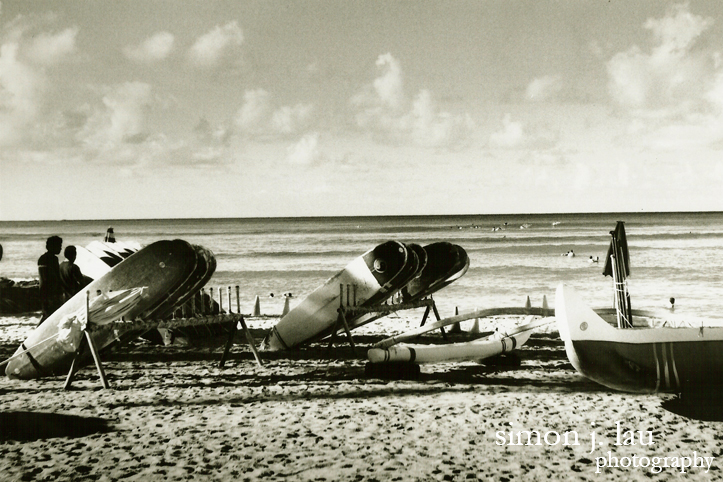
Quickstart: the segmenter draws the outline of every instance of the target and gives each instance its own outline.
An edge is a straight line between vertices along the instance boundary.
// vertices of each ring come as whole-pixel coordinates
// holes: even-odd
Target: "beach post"
[[[257,295],[255,296],[253,312],[253,316],[260,316],[260,300],[259,295]]]
[[[549,309],[549,308],[547,300],[546,295],[543,295],[542,308],[546,310]]]
[[[529,295],[526,298],[525,307],[526,309],[530,309],[531,307],[531,303]]]

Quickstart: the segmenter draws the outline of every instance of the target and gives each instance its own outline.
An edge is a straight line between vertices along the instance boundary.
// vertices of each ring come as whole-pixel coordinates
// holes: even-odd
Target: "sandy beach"
[[[719,436],[720,414],[710,411],[690,417],[673,395],[631,395],[610,391],[576,374],[556,333],[536,333],[517,353],[520,363],[447,363],[422,366],[418,380],[393,380],[365,376],[366,348],[386,335],[381,321],[356,334],[357,356],[342,341],[328,352],[324,342],[286,353],[262,353],[264,367],[258,367],[240,335],[227,364],[219,369],[222,347],[195,346],[167,347],[136,343],[104,356],[104,366],[112,389],[102,389],[94,366],[82,368],[70,391],[63,391],[63,376],[29,381],[0,380],[0,471],[2,480],[320,480],[567,480],[668,479],[705,480],[719,477],[722,443]],[[710,467],[677,468],[673,459],[714,456]],[[522,445],[509,445],[511,430],[516,444],[518,431],[540,431],[540,445],[523,434]],[[3,357],[9,356],[21,341],[4,334],[0,348]],[[598,467],[609,454],[632,467]],[[615,445],[620,430],[629,443],[632,429],[636,445]],[[32,328],[34,318],[26,318],[13,337]],[[258,343],[267,329],[249,322]],[[453,341],[469,338],[469,334],[453,335]],[[424,337],[439,342],[439,332]],[[591,454],[593,431],[598,446]],[[501,320],[488,320],[482,331]]]

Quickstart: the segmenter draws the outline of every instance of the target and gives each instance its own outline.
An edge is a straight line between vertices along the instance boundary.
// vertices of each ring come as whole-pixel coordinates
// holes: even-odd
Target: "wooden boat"
[[[163,241],[152,243],[118,264],[106,274],[91,283],[67,302],[35,329],[15,353],[25,352],[10,361],[6,368],[6,375],[12,378],[29,379],[51,374],[67,372],[74,354],[67,352],[57,340],[58,327],[64,318],[77,312],[85,306],[87,291],[94,297],[99,290],[102,294],[129,289],[147,287],[141,299],[126,316],[130,319],[134,319],[166,300],[169,292],[173,292],[189,275],[193,268],[188,265],[191,259],[195,267],[195,249],[183,240]],[[114,342],[116,338],[112,331],[99,330],[92,332],[94,341],[99,350]]]
[[[564,342],[568,358],[578,372],[596,382],[617,390],[641,393],[668,392],[678,393],[683,390],[703,388],[714,385],[723,385],[723,327],[677,328],[616,328],[610,324],[615,321],[616,313],[612,311],[609,322],[589,307],[571,287],[560,285],[557,290],[555,312],[560,335]],[[632,315],[648,316],[653,314],[632,309]]]

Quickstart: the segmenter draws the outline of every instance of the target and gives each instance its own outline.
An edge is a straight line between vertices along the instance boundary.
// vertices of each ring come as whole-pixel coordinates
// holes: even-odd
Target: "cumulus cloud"
[[[123,50],[124,55],[130,60],[142,63],[149,63],[166,59],[173,49],[175,38],[173,34],[164,31],[155,34],[138,45],[125,47]]]
[[[306,103],[300,103],[293,106],[282,106],[274,108],[271,94],[262,88],[244,92],[244,102],[235,115],[234,123],[240,133],[246,136],[275,137],[293,135],[305,130],[311,124],[314,105]]]
[[[226,55],[230,55],[231,52],[241,46],[244,40],[243,33],[236,20],[222,26],[217,26],[209,32],[199,37],[190,49],[189,54],[190,59],[195,65],[203,67],[211,67],[215,65]]]
[[[377,67],[381,70],[381,75],[376,78],[373,82],[373,86],[378,98],[382,104],[393,109],[398,109],[401,105],[404,96],[403,91],[403,80],[402,71],[399,62],[389,53],[379,56],[376,62]]]
[[[76,52],[76,39],[79,29],[74,27],[66,29],[56,34],[45,33],[41,33],[35,36],[28,47],[28,57],[37,63],[47,65],[59,62]]]
[[[522,122],[516,121],[512,121],[511,114],[506,114],[503,120],[503,128],[490,136],[490,143],[493,147],[508,148],[521,146],[524,142],[525,136]]]
[[[318,144],[319,138],[319,133],[311,133],[302,137],[300,141],[288,148],[287,160],[290,164],[299,165],[310,165],[316,162],[320,159],[320,152]]]
[[[655,44],[650,52],[645,52],[636,44],[626,51],[614,55],[607,65],[610,94],[623,107],[630,109],[653,109],[679,112],[681,107],[699,100],[706,87],[705,79],[710,78],[712,65],[710,54],[702,50],[694,52],[692,48],[696,41],[712,24],[712,19],[708,19],[689,13],[687,5],[677,5],[670,9],[663,19],[648,19],[643,26],[653,33]]]
[[[271,119],[271,124],[275,132],[283,134],[293,134],[304,128],[311,118],[313,110],[313,104],[301,103],[294,106],[282,106],[273,113]]]
[[[474,127],[474,123],[469,115],[457,115],[441,110],[434,101],[432,93],[424,88],[410,101],[405,93],[402,68],[398,60],[388,53],[379,56],[376,62],[379,74],[371,83],[367,85],[351,98],[350,102],[355,110],[355,119],[358,126],[373,133],[386,141],[401,142],[412,142],[420,146],[438,148],[451,148],[459,145],[465,141]]]
[[[530,101],[545,101],[555,97],[562,89],[562,78],[558,75],[549,75],[533,79],[527,87],[525,95],[526,99]]]
[[[98,148],[104,148],[126,143],[134,144],[144,141],[148,135],[146,128],[146,113],[152,102],[151,85],[140,82],[127,82],[114,87],[102,100],[103,107],[97,110],[90,118],[80,133],[80,137],[86,144]]]
[[[508,113],[504,117],[502,121],[502,128],[490,135],[489,141],[490,147],[505,149],[531,148],[544,149],[553,147],[557,142],[557,134],[543,127],[531,128],[520,121],[512,120],[512,116]]]
[[[54,65],[70,58],[76,51],[77,28],[68,28],[55,33],[40,30],[44,23],[32,18],[20,16],[3,26],[0,36],[2,43],[0,47],[0,145],[7,146],[19,143],[33,136],[40,136],[40,114],[46,101],[46,94],[52,85],[47,79]]]
[[[439,147],[453,145],[463,142],[474,127],[474,123],[469,115],[453,115],[447,112],[440,112],[433,99],[430,91],[423,89],[414,100],[411,113],[410,112],[412,133],[413,137],[417,144],[429,147]]]
[[[257,89],[253,90],[246,90],[244,94],[244,103],[238,111],[235,117],[235,124],[243,131],[248,133],[257,131],[267,119],[271,109],[270,102],[270,96],[269,92],[263,89]]]
[[[42,103],[46,79],[42,72],[35,69],[18,58],[19,45],[15,43],[7,43],[0,46],[0,145],[9,145],[17,142],[22,138],[24,129],[31,125]]]
[[[720,54],[709,49],[705,45],[698,47],[699,41],[713,25],[713,19],[690,13],[688,3],[671,7],[663,18],[646,20],[643,27],[651,33],[653,43],[649,52],[636,45],[613,56],[607,64],[609,92],[612,98],[623,111],[632,117],[629,131],[646,147],[665,149],[678,149],[720,143],[723,138],[723,70],[720,64]]]

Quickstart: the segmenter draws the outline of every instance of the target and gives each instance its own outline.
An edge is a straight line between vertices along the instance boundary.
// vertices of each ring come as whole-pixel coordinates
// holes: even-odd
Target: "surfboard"
[[[106,243],[97,240],[90,243],[86,246],[87,250],[99,258],[109,266],[112,267],[123,261],[124,257],[118,253],[115,249],[109,247]]]
[[[447,242],[439,242],[424,246],[428,261],[418,278],[413,279],[405,288],[405,301],[418,301],[448,285],[465,274],[469,266],[469,259],[465,250],[460,246]]]
[[[509,336],[493,337],[467,342],[438,345],[406,344],[395,345],[386,349],[380,348],[371,348],[367,354],[369,361],[373,363],[396,362],[412,362],[421,364],[428,363],[450,362],[470,360],[480,360],[511,351],[527,342],[532,331],[531,329]]]
[[[94,280],[100,278],[111,270],[111,267],[97,256],[84,247],[75,245],[77,255],[76,258],[75,263],[80,269],[83,275]]]
[[[272,351],[287,349],[316,338],[320,338],[331,333],[338,317],[338,309],[340,305],[340,285],[356,285],[356,298],[358,304],[382,302],[402,286],[398,283],[401,277],[408,281],[411,269],[409,261],[410,252],[404,244],[396,241],[388,241],[379,245],[353,260],[341,271],[329,279],[283,317],[271,331],[267,337],[267,348]]]
[[[18,349],[18,353],[30,348],[27,352],[9,362],[6,368],[6,375],[12,378],[25,379],[36,378],[46,375],[67,372],[73,357],[73,353],[69,353],[57,342],[58,326],[63,318],[84,308],[86,300],[86,290],[94,297],[98,291],[104,293],[142,287],[147,287],[142,298],[126,316],[132,320],[165,300],[169,291],[173,290],[190,275],[195,265],[195,252],[192,246],[183,240],[164,240],[150,244],[91,283],[67,302],[34,330]],[[111,344],[115,339],[114,333],[105,330],[93,331],[94,341],[99,350]],[[193,266],[189,266],[190,260],[194,260]]]
[[[140,244],[136,242],[126,242],[117,240],[112,242],[108,241],[102,242],[109,248],[114,250],[120,255],[124,258],[126,258],[136,252],[141,248]]]
[[[210,279],[214,273],[216,268],[216,261],[213,252],[199,245],[192,245],[196,255],[197,264],[193,273],[179,290],[180,296],[174,301],[170,300],[166,305],[157,309],[150,316],[160,319],[165,319],[173,315],[174,311],[179,308],[199,292],[206,284]]]

